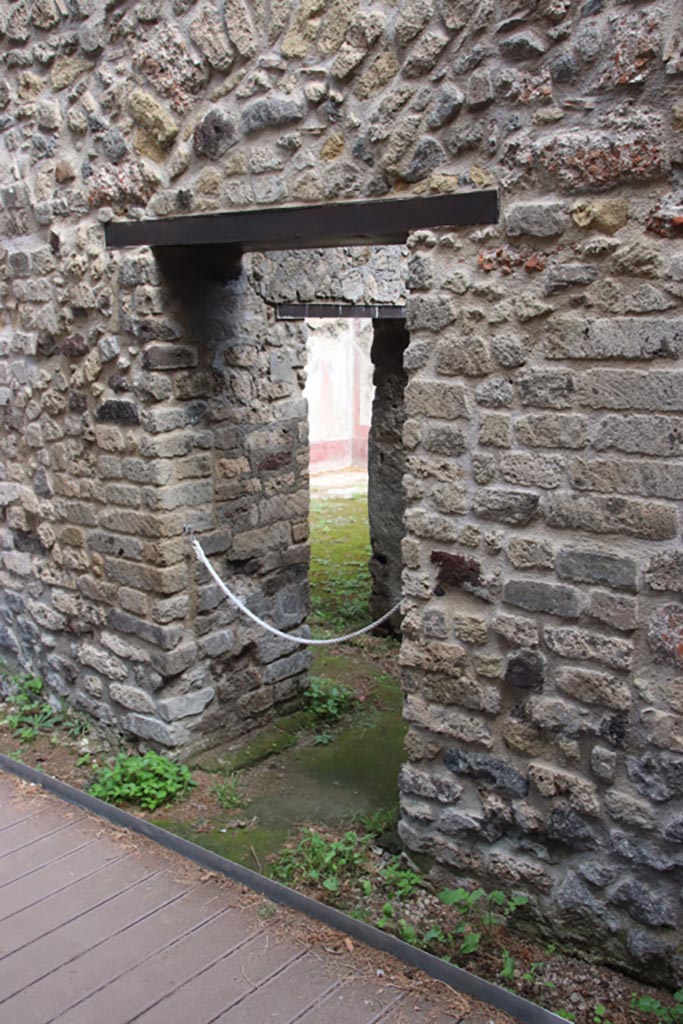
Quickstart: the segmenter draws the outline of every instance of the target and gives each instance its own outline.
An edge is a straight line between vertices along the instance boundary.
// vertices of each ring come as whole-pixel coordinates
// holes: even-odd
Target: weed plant
[[[234,772],[225,776],[222,781],[217,781],[210,790],[212,794],[223,809],[233,809],[239,806],[243,800],[243,795],[240,791],[238,778]]]
[[[351,688],[337,683],[330,679],[323,677],[312,676],[309,687],[304,694],[304,706],[314,715],[316,722],[316,727],[319,723],[328,724],[334,724],[340,719],[342,715],[352,707],[356,700],[356,696]]]
[[[6,719],[6,723],[15,737],[22,741],[32,741],[40,732],[52,730],[61,722],[61,716],[44,698],[44,688],[42,680],[29,674],[19,674],[6,678],[7,693],[5,700],[11,709]]]
[[[338,894],[345,882],[350,882],[355,880],[365,860],[369,839],[352,830],[344,833],[341,838],[335,840],[320,834],[312,829],[306,829],[296,848],[283,851],[273,868],[273,875],[286,883],[299,882],[307,882],[322,887],[332,894]]]
[[[150,750],[144,755],[119,755],[113,765],[99,768],[89,791],[92,795],[113,804],[135,804],[143,808],[152,810],[186,793],[196,785],[187,766],[177,764]]]

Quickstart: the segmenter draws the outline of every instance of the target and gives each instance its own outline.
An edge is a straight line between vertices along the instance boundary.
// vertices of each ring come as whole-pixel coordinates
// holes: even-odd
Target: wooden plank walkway
[[[280,907],[276,911],[262,898],[142,838],[123,831],[9,775],[0,773],[0,1022],[10,1024],[98,1024],[281,1024],[455,1024],[502,1024],[510,1018],[432,982],[375,951],[344,942],[340,935]]]

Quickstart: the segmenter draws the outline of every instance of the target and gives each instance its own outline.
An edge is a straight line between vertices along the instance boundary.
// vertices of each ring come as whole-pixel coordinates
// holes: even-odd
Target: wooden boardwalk
[[[508,1021],[508,1017],[424,980],[416,971],[412,987],[399,963],[354,943],[291,912],[277,909],[253,893],[212,874],[141,837],[128,833],[0,772],[0,1023],[5,1024],[133,1024],[394,1024]]]

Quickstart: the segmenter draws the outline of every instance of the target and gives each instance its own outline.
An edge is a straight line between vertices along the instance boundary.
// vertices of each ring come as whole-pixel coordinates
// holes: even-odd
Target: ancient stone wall
[[[534,892],[547,924],[624,962],[679,979],[683,850],[680,509],[682,228],[681,6],[679,0],[376,0],[143,0],[13,0],[0,8],[3,73],[0,83],[0,506],[0,645],[9,659],[43,674],[55,699],[70,698],[105,723],[175,751],[252,726],[295,695],[306,673],[306,655],[237,621],[191,560],[181,526],[190,521],[220,568],[276,626],[298,629],[306,619],[307,505],[305,408],[300,398],[303,345],[298,326],[276,324],[271,304],[285,297],[361,301],[389,271],[383,255],[317,256],[314,270],[297,256],[235,258],[225,253],[108,253],[102,227],[109,220],[499,187],[503,214],[495,228],[417,233],[410,239],[405,447],[404,642],[408,761],[402,776],[404,840],[457,870]]]

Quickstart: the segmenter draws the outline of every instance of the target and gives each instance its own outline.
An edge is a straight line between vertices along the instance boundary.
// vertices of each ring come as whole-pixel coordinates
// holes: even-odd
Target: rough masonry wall
[[[104,250],[102,224],[111,219],[499,186],[505,218],[500,228],[419,235],[412,239],[407,400],[406,635],[403,652],[410,761],[402,776],[405,840],[466,873],[535,891],[563,934],[671,978],[680,967],[683,812],[682,774],[680,489],[681,297],[682,26],[680,0],[413,0],[409,3],[359,0],[143,0],[15,0],[0,9],[0,213],[1,593],[0,643],[9,658],[44,674],[53,695],[73,700],[110,725],[175,750],[254,723],[297,692],[306,658],[239,625],[190,560],[181,525],[191,520],[221,569],[284,629],[302,624],[306,605],[305,409],[300,402],[302,337],[276,324],[264,298],[259,257],[238,271],[220,251],[207,263],[192,253],[157,264],[150,253],[112,255]]]

